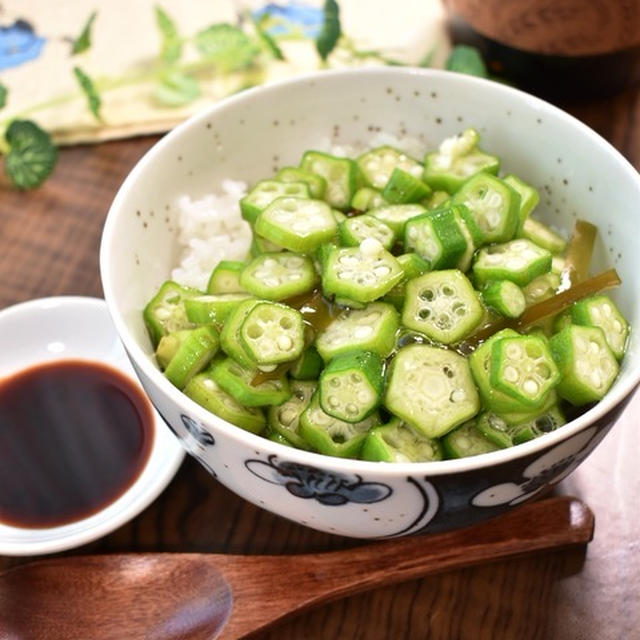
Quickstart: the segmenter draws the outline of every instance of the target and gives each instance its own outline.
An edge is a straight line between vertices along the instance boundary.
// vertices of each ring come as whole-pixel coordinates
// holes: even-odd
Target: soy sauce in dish
[[[135,481],[146,464],[153,441],[153,416],[148,400],[134,383],[118,371],[101,363],[78,360],[64,360],[31,367],[0,381],[0,522],[19,527],[38,528],[62,525],[84,518],[101,510],[123,494]]]

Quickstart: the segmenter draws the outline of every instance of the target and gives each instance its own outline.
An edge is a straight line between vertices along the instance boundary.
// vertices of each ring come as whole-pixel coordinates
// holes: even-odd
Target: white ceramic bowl
[[[71,296],[64,296],[33,300],[0,310],[0,378],[8,377],[32,366],[64,360],[80,360],[105,364],[125,375],[138,388],[139,384],[113,325],[104,300]],[[152,502],[172,479],[184,457],[184,450],[157,413],[153,410],[153,443],[146,463],[135,480],[120,497],[95,514],[60,526],[41,528],[24,528],[0,523],[0,555],[36,555],[60,551],[85,544],[109,533],[133,518]],[[46,438],[46,424],[43,424],[43,438]]]
[[[503,173],[514,172],[538,188],[542,198],[536,214],[556,226],[569,230],[578,216],[597,224],[600,230],[594,258],[594,270],[615,265],[624,283],[613,295],[634,327],[640,326],[640,299],[636,277],[640,269],[640,245],[637,232],[640,177],[615,149],[585,125],[549,104],[505,85],[451,73],[398,67],[322,73],[241,93],[215,105],[175,129],[151,150],[129,174],[113,203],[105,225],[101,251],[101,271],[106,300],[119,333],[150,398],[187,447],[227,487],[252,502],[295,521],[325,531],[367,539],[458,527],[491,517],[541,493],[570,473],[593,449],[611,427],[640,378],[639,341],[633,331],[620,376],[604,400],[565,427],[527,444],[474,458],[419,464],[381,464],[330,458],[285,447],[239,429],[214,416],[176,390],[157,369],[140,312],[177,262],[175,202],[182,193],[197,197],[219,189],[222,179],[231,178],[252,182],[272,174],[277,167],[298,163],[303,151],[322,145],[328,137],[333,143],[366,145],[378,131],[422,140],[426,150],[469,125],[479,129],[483,148],[501,157]]]

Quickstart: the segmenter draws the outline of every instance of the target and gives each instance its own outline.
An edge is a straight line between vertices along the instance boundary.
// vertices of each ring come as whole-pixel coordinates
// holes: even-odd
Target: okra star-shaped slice
[[[323,289],[326,296],[334,295],[338,298],[352,300],[356,302],[365,304],[381,297],[393,288],[404,276],[404,271],[392,254],[385,250],[380,242],[372,238],[366,238],[359,247],[333,248],[325,261],[322,275]]]
[[[307,253],[312,252],[325,242],[333,238],[337,231],[337,222],[330,206],[325,202],[319,200],[295,197],[281,197],[274,200],[258,217],[255,224],[255,232],[259,235],[273,243],[294,252]]]
[[[506,337],[495,342],[492,347],[491,354],[491,366],[490,381],[494,387],[518,400],[524,405],[534,408],[540,407],[544,402],[549,391],[557,385],[560,379],[560,374],[545,339],[535,336],[526,336],[520,335],[516,337]]]
[[[539,276],[549,272],[552,262],[552,256],[550,252],[538,246],[526,239],[521,238],[506,243],[493,245],[480,249],[475,259],[472,269],[476,281],[480,286],[495,280],[509,280],[522,287],[526,285]]]

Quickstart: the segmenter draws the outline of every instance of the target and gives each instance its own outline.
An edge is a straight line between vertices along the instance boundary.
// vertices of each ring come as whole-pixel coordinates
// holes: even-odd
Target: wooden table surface
[[[576,495],[588,503],[596,515],[595,537],[585,550],[560,551],[443,574],[355,596],[311,611],[260,635],[260,640],[379,639],[537,639],[640,640],[640,474],[638,460],[640,437],[636,416],[640,414],[640,395],[636,394],[623,416],[595,453],[559,488],[562,493]],[[98,250],[102,225],[110,203],[122,179],[156,138],[137,139],[63,149],[53,177],[39,190],[24,194],[11,189],[5,177],[0,177],[0,308],[28,299],[59,294],[102,296],[98,267]],[[187,551],[253,553],[287,553],[336,549],[353,545],[353,541],[296,525],[245,502],[221,486],[192,459],[187,459],[166,491],[138,517],[109,536],[70,553],[102,553],[120,551]],[[604,100],[565,107],[600,133],[640,169],[640,88]],[[28,561],[24,558],[0,558],[0,569]]]

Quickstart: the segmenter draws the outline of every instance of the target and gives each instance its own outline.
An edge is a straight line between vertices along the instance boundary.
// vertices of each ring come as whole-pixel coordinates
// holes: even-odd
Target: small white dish
[[[33,300],[0,310],[0,380],[36,365],[65,360],[80,360],[107,365],[125,375],[135,387],[144,393],[118,337],[104,301],[96,298],[63,296]],[[174,476],[184,457],[184,449],[156,411],[151,407],[153,418],[153,441],[147,461],[137,477],[121,495],[97,513],[64,525],[45,528],[24,528],[0,523],[0,555],[36,555],[61,551],[82,545],[106,535],[133,518],[151,503],[165,488]]]

